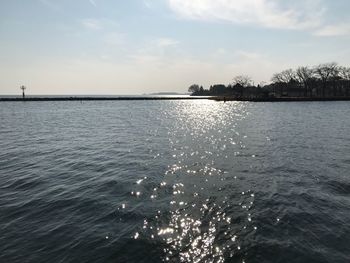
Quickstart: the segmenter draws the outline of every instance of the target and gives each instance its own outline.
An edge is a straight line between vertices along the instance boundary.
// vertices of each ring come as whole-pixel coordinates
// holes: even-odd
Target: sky
[[[158,0],[0,0],[0,95],[11,95],[20,94],[20,85],[27,85],[27,94],[46,95],[128,95],[161,92],[186,92],[190,85],[196,83],[207,88],[214,83],[230,84],[236,75],[249,75],[256,84],[269,82],[273,73],[303,65],[310,66],[328,62],[337,62],[342,65],[349,66],[350,60],[350,17],[347,12],[350,8],[350,1],[342,0]]]

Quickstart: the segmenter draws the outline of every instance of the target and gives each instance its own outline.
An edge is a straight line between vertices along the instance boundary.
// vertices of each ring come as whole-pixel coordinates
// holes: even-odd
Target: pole
[[[20,88],[22,91],[22,98],[24,101],[25,97],[25,91],[26,87],[22,85]]]

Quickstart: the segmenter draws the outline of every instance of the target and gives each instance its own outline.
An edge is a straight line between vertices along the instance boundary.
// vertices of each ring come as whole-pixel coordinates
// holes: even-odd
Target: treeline
[[[250,77],[244,75],[236,76],[231,83],[227,85],[223,84],[215,84],[206,89],[196,84],[191,85],[188,90],[195,96],[227,96],[239,98],[268,98],[291,97],[319,97],[323,98],[346,97],[350,97],[350,68],[341,66],[336,63],[327,63],[311,67],[302,66],[295,69],[288,69],[278,73],[275,73],[271,79],[271,83],[266,85],[264,84],[254,85]]]

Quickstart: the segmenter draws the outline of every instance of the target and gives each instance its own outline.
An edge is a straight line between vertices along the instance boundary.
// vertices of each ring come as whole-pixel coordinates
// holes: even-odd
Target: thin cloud
[[[157,47],[162,48],[176,46],[179,44],[179,41],[175,40],[176,39],[166,38],[157,38],[159,39],[155,39],[153,42]]]
[[[119,28],[119,24],[116,21],[108,19],[102,18],[88,18],[80,20],[80,24],[87,29],[93,30],[97,30],[108,29],[111,31],[112,31],[117,28]]]
[[[39,0],[39,2],[43,4],[45,6],[52,10],[57,11],[61,10],[60,9],[60,6],[55,2],[48,0]]]
[[[254,52],[247,51],[241,50],[237,51],[236,50],[235,54],[238,58],[246,60],[254,60],[261,59],[266,56],[263,54],[258,53]]]
[[[97,7],[97,5],[95,1],[96,0],[89,0],[89,1],[91,4],[92,5],[96,7]]]
[[[336,25],[332,25],[324,26],[324,27],[317,30],[314,33],[315,36],[324,37],[344,36],[349,36],[350,34],[350,25],[348,24],[338,24]]]
[[[111,46],[118,46],[124,44],[125,40],[125,36],[122,34],[114,32],[113,32],[106,34],[103,38],[103,39],[105,43]]]
[[[139,63],[146,63],[155,65],[161,68],[171,64],[171,61],[178,57],[179,53],[178,52],[178,45],[181,43],[175,39],[164,37],[158,37],[145,42],[135,50],[136,51],[128,56],[131,61]]]
[[[214,1],[210,0],[168,0],[170,8],[178,15],[183,18],[199,20],[216,21],[224,21],[239,24],[250,24],[268,28],[287,29],[308,29],[318,27],[321,23],[321,17],[325,10],[321,7],[316,7],[320,0],[306,0],[301,3],[297,1],[287,4],[280,0],[275,1],[271,0],[218,0]]]
[[[148,0],[144,0],[143,2],[145,6],[149,9],[153,8],[152,7],[152,3]]]
[[[81,22],[82,25],[86,28],[92,30],[98,30],[102,29],[102,24],[100,20],[96,19],[83,19]]]

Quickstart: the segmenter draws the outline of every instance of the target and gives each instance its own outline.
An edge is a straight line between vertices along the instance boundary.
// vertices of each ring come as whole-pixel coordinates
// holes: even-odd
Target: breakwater
[[[0,102],[4,102],[8,101],[12,102],[35,101],[120,101],[140,101],[163,100],[204,100],[227,101],[237,101],[260,102],[288,102],[327,101],[349,101],[350,97],[289,97],[267,98],[238,98],[234,97],[214,96],[192,96],[156,97],[141,96],[117,97],[95,97],[91,96],[87,97],[80,97],[76,96],[72,97],[63,97],[28,97],[24,99],[19,97],[0,97]]]
[[[26,97],[25,99],[18,97],[0,97],[0,101],[103,101],[124,100],[189,100],[202,99],[206,99],[209,97],[202,97],[186,96],[180,97],[180,96],[158,97],[139,96],[111,97],[107,97],[81,96],[68,97],[61,96],[63,97]]]

